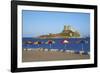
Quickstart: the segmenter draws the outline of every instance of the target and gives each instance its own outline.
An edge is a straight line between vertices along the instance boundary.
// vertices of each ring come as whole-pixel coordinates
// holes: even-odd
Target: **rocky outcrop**
[[[64,28],[62,32],[60,33],[54,34],[50,33],[47,35],[42,35],[38,37],[40,38],[79,38],[80,37],[80,33],[77,31],[72,29],[71,26],[67,25],[69,26],[64,26]]]

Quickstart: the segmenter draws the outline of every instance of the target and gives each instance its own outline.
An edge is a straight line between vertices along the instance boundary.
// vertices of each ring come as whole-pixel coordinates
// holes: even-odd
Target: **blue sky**
[[[79,31],[82,36],[85,35],[85,36],[90,34],[90,14],[88,13],[84,13],[68,12],[55,12],[51,11],[53,12],[49,11],[50,12],[46,11],[37,11],[31,10],[33,11],[29,10],[23,10],[22,12],[23,32],[23,37],[35,37],[41,35],[43,35],[51,33],[58,33],[62,32],[64,25],[70,25],[74,28]]]

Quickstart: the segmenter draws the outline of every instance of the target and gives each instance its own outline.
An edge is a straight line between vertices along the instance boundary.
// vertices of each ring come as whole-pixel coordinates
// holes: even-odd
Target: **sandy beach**
[[[22,53],[22,62],[28,62],[41,61],[49,61],[62,60],[77,60],[84,59],[88,59],[91,57],[87,54],[80,54],[72,53],[57,51],[42,51],[36,50],[38,51],[30,50],[23,50]]]

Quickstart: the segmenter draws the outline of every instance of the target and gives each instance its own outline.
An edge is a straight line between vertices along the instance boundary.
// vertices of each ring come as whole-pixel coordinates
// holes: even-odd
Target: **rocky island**
[[[64,25],[64,28],[62,32],[60,33],[58,33],[54,34],[50,33],[46,35],[42,35],[38,37],[41,38],[45,38],[43,39],[48,38],[79,38],[80,37],[80,33],[74,29],[71,29],[73,28],[69,25],[65,26],[67,25]]]

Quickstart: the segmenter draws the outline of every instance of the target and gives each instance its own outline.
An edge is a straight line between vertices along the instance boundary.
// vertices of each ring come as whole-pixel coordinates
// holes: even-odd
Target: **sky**
[[[84,13],[80,12],[82,13],[76,12],[61,12],[47,11],[43,11],[27,10],[23,10],[22,13],[22,20],[23,30],[22,28],[23,33],[23,37],[36,37],[41,35],[45,35],[51,33],[55,33],[53,34],[58,33],[59,33],[63,31],[64,25],[69,25],[76,29],[76,30],[80,32],[81,36],[85,36],[90,35],[90,14],[88,13]]]

